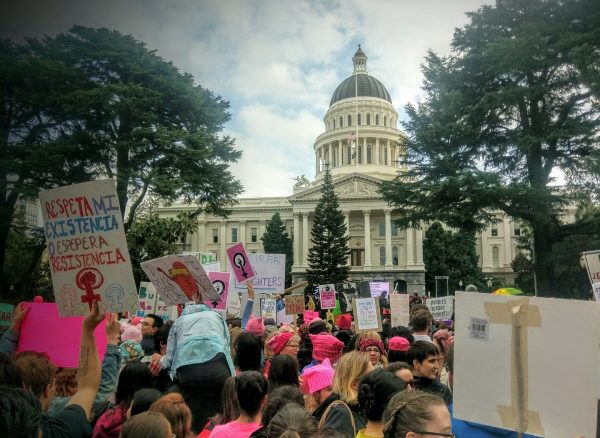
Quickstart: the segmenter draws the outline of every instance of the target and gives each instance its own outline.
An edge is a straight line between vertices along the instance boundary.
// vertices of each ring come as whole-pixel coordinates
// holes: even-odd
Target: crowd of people
[[[16,350],[21,325],[27,316],[27,306],[17,306],[11,328],[0,339],[0,437],[61,437],[242,438],[352,438],[356,437],[415,438],[423,436],[451,437],[460,429],[460,436],[512,437],[511,432],[465,422],[451,418],[454,352],[452,326],[435,322],[425,304],[414,304],[411,309],[410,327],[393,327],[384,319],[382,331],[355,331],[351,313],[339,315],[333,322],[316,317],[306,321],[300,316],[296,323],[279,325],[252,315],[254,292],[249,286],[248,299],[241,319],[227,319],[204,304],[188,304],[175,321],[164,321],[156,315],[118,321],[117,315],[106,316],[99,313],[97,302],[83,322],[78,370],[56,368],[46,353]],[[106,318],[107,347],[103,358],[98,357],[93,330]]]

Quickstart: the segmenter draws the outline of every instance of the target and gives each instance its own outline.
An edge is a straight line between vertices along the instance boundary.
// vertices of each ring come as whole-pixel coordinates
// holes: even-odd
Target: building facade
[[[316,139],[313,146],[315,157],[315,178],[311,182],[303,175],[297,178],[291,197],[241,198],[227,219],[202,213],[199,217],[197,232],[189,236],[183,246],[186,251],[213,252],[226,270],[226,247],[242,241],[249,252],[263,252],[261,240],[267,222],[275,212],[279,212],[288,232],[293,238],[294,257],[293,272],[294,282],[302,279],[307,267],[307,256],[311,245],[310,234],[316,205],[321,195],[320,190],[326,162],[330,166],[336,193],[345,218],[351,253],[349,258],[351,280],[355,281],[376,279],[395,282],[399,289],[418,293],[425,292],[425,267],[423,261],[423,229],[398,230],[393,224],[394,219],[389,206],[377,192],[379,181],[393,179],[397,172],[407,171],[402,162],[405,151],[405,135],[397,128],[398,114],[384,85],[367,72],[367,57],[360,47],[353,57],[353,72],[335,90],[324,118],[325,130]],[[516,242],[521,230],[520,225],[499,213],[499,221],[478,235],[477,251],[482,269],[490,277],[506,283],[514,279],[511,263],[517,253]],[[160,208],[161,216],[171,216],[196,207],[178,203]]]

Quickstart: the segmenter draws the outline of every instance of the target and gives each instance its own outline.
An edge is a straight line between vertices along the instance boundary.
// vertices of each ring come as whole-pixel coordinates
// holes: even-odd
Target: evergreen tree
[[[312,246],[308,254],[308,268],[306,272],[306,278],[310,285],[334,283],[340,283],[346,280],[350,269],[348,262],[350,251],[346,234],[346,227],[343,214],[339,209],[339,202],[334,190],[333,181],[329,167],[327,164],[321,189],[322,196],[316,207],[311,233]]]
[[[276,254],[285,254],[286,258],[285,273],[285,288],[291,286],[292,280],[291,273],[293,262],[293,243],[286,230],[283,222],[278,211],[277,211],[267,223],[265,232],[261,238],[265,253]]]

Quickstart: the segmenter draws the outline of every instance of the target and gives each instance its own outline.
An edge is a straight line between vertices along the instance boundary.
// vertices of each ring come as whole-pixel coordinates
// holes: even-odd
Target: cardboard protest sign
[[[378,299],[374,298],[358,298],[353,301],[354,318],[355,324],[355,328],[356,332],[369,330],[382,331],[382,324]]]
[[[431,298],[427,299],[426,304],[433,316],[433,319],[437,321],[444,320],[450,320],[454,311],[454,296],[443,296],[445,297]]]
[[[304,305],[304,295],[289,295],[284,298],[285,306],[285,311],[286,315],[292,315],[299,314],[303,313],[305,308]]]
[[[44,227],[53,286],[60,316],[84,315],[86,308],[91,308],[93,301],[99,301],[101,307],[111,312],[136,311],[138,302],[135,283],[125,237],[119,204],[114,180],[102,180],[61,187],[43,192],[39,194],[44,222]]]
[[[176,306],[168,306],[164,301],[160,299],[155,287],[151,282],[140,282],[139,295],[139,308],[136,313],[136,316],[143,317],[149,314],[154,314],[165,320],[175,320],[177,317],[177,310]]]
[[[163,301],[168,305],[174,305],[186,303],[192,301],[198,302],[202,300],[219,300],[219,296],[208,276],[202,267],[197,257],[192,255],[170,255],[141,263],[141,267],[154,285]]]
[[[57,303],[26,303],[30,310],[22,325],[17,351],[33,351],[44,352],[48,354],[53,363],[60,367],[78,368],[83,317],[59,317]],[[94,333],[98,354],[101,361],[104,356],[107,343],[105,329],[106,319],[95,329]]]
[[[358,298],[360,296],[359,287],[357,283],[340,283],[335,285],[336,292],[338,292],[338,298],[340,301],[340,310],[343,312],[351,312],[353,308],[352,307],[352,302],[354,298]]]
[[[582,265],[584,265],[587,271],[596,301],[600,301],[600,251],[591,251],[582,253],[581,259]]]
[[[454,416],[464,420],[538,436],[559,437],[596,436],[597,417],[600,322],[600,307],[597,303],[572,300],[502,296],[469,292],[456,292],[456,317],[454,379]],[[575,365],[578,378],[570,379],[558,378]],[[546,348],[549,339],[553,345],[560,345],[560,356],[556,355],[555,349]]]
[[[250,280],[255,277],[255,272],[242,243],[240,242],[226,250],[228,257],[229,263],[233,271],[233,273],[238,283]]]
[[[183,251],[182,254],[185,255],[193,255],[197,257],[202,265],[205,265],[211,263],[216,262],[216,255],[213,253],[194,252],[192,251]]]
[[[391,320],[393,327],[401,326],[408,327],[410,322],[409,311],[410,308],[409,299],[410,298],[408,294],[402,294],[394,293],[389,296],[390,300]]]
[[[10,327],[14,313],[14,306],[10,304],[0,303],[0,333],[2,333]]]
[[[277,314],[276,305],[276,300],[269,298],[263,298],[260,300],[261,312],[261,317],[265,319],[271,318],[276,321]]]
[[[336,307],[336,299],[335,288],[333,284],[327,284],[325,285],[319,285],[319,289],[321,309],[332,309]]]
[[[205,304],[214,310],[218,311],[225,312],[227,308],[230,280],[230,272],[209,272],[208,276],[212,283],[216,291],[219,295],[219,300],[205,300],[204,303]]]

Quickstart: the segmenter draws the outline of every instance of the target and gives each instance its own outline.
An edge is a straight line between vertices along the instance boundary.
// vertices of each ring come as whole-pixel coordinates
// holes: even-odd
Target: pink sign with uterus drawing
[[[218,311],[225,311],[227,307],[230,279],[230,272],[208,272],[207,274],[215,289],[219,295],[219,300],[204,300],[204,303],[212,309]]]
[[[250,262],[243,244],[241,242],[226,249],[229,261],[233,269],[234,274],[238,283],[243,283],[255,277],[255,272]]]

